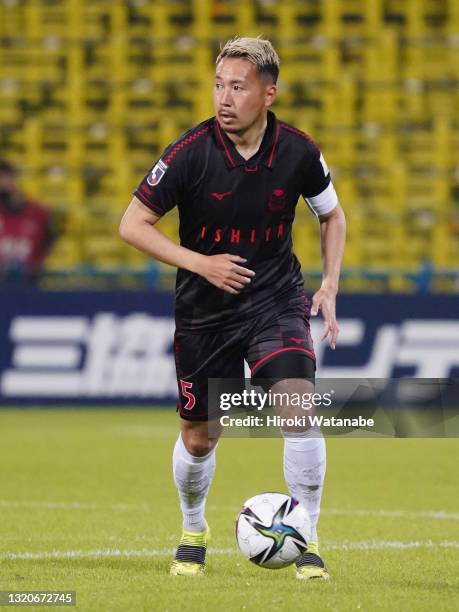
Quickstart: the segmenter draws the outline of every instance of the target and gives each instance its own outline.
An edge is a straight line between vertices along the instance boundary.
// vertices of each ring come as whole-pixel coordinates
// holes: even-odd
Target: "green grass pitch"
[[[178,418],[172,410],[0,410],[0,590],[76,590],[78,610],[98,611],[333,610],[456,610],[458,590],[459,514],[457,506],[458,439],[328,439],[328,470],[319,529],[322,553],[332,575],[329,583],[295,581],[292,568],[265,571],[245,561],[237,549],[234,536],[234,519],[244,499],[264,490],[285,490],[282,473],[282,441],[278,439],[223,439],[218,447],[216,476],[209,496],[207,517],[212,529],[207,576],[195,579],[168,576],[168,566],[180,533],[181,522],[171,474],[171,451],[177,434]]]

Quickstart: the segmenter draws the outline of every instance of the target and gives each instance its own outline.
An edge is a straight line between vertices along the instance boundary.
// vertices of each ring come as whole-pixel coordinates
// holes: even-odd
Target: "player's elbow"
[[[136,242],[148,231],[150,236],[152,228],[160,217],[147,208],[144,204],[134,197],[125,212],[121,220],[119,227],[120,238],[129,244],[136,246]]]
[[[338,204],[337,216],[338,222],[344,233],[346,232],[346,228],[347,224],[346,221],[346,217],[343,208]]]
[[[133,239],[133,235],[135,232],[132,226],[132,222],[128,219],[126,213],[121,220],[119,227],[119,234],[122,240],[131,245]]]
[[[346,221],[344,211],[339,202],[338,202],[336,206],[329,212],[318,216],[320,223],[328,222],[332,221],[341,225],[345,225]]]

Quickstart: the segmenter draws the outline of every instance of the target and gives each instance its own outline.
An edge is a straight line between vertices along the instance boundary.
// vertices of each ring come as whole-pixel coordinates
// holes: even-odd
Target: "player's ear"
[[[265,94],[265,105],[266,107],[270,107],[274,102],[276,98],[277,94],[277,86],[273,84],[271,84],[267,86]]]

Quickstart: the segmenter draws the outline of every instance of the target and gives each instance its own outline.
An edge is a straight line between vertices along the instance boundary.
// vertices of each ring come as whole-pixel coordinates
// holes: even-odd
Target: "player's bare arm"
[[[314,294],[312,302],[311,315],[316,316],[320,310],[324,320],[324,328],[321,337],[322,342],[328,337],[331,348],[335,350],[339,329],[336,319],[336,297],[338,290],[341,265],[344,249],[346,233],[346,222],[344,212],[339,203],[331,212],[319,216],[321,241],[321,249],[323,272],[323,279],[320,289]]]
[[[237,255],[222,254],[207,256],[179,245],[170,239],[154,226],[160,217],[145,206],[139,199],[134,196],[123,217],[120,226],[120,235],[126,242],[153,258],[164,263],[178,267],[200,275],[213,285],[231,294],[237,294],[250,282],[255,272],[241,265],[247,260]]]

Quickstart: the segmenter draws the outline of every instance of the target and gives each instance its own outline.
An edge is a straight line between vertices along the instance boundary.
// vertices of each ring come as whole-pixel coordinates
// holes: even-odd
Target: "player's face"
[[[241,133],[249,129],[259,121],[264,119],[266,109],[272,105],[276,96],[276,87],[267,77],[258,74],[256,67],[252,62],[242,58],[224,58],[217,64],[213,94],[214,107],[216,115],[220,124],[225,131],[231,133]]]

